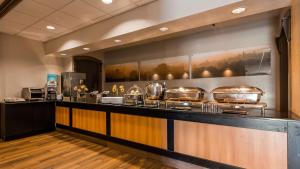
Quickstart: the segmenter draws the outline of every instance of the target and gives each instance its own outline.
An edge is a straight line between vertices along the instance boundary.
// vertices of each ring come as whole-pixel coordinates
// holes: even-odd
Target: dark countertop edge
[[[262,117],[255,117],[244,115],[236,115],[216,113],[210,113],[190,111],[184,111],[169,109],[150,108],[146,107],[130,106],[123,105],[101,104],[84,103],[76,102],[56,102],[58,106],[62,106],[75,108],[95,110],[108,112],[112,112],[135,115],[150,117],[162,118],[166,119],[188,121],[193,122],[204,123],[237,127],[254,129],[270,131],[281,132],[287,132],[287,127],[289,122],[298,122],[300,121],[289,119],[272,118]]]
[[[44,101],[28,101],[14,102],[0,102],[0,104],[5,104],[3,105],[8,104],[8,105],[15,104],[28,104],[43,103],[54,103],[57,101],[42,100]]]

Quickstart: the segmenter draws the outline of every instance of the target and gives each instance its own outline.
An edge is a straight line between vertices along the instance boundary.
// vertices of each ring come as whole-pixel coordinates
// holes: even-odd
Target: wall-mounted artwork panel
[[[110,65],[106,65],[105,68],[105,76],[106,82],[119,82],[134,81],[138,81],[139,79],[138,67],[138,63],[136,62],[132,62],[130,63],[126,63]]]
[[[185,79],[189,79],[189,57],[187,56],[179,56],[177,57],[173,57],[157,59],[152,60],[142,61],[140,64],[140,77],[142,81],[161,80]]]
[[[198,78],[221,77],[243,76],[266,75],[271,75],[271,49],[264,47],[258,47],[260,48],[243,49],[239,50],[216,52],[212,53],[198,54],[193,55],[191,59],[192,71],[192,78]]]

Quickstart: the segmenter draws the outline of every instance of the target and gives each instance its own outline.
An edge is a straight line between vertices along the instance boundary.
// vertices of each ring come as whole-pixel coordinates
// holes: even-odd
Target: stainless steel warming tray
[[[166,90],[165,94],[165,98],[166,100],[177,101],[202,101],[204,97],[205,91],[204,89],[193,87],[176,87],[178,88],[173,88]]]
[[[264,92],[260,89],[256,87],[246,86],[233,86],[231,87],[221,87],[217,88],[212,91],[215,102],[216,101],[219,103],[227,103],[246,104],[255,104],[259,102]]]

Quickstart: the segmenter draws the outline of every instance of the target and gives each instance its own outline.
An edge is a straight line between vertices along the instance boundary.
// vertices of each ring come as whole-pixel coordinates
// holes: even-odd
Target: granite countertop
[[[0,104],[29,104],[40,103],[44,103],[57,102],[55,101],[43,100],[39,100],[37,101],[26,101],[12,102],[3,102],[5,101],[0,102]]]
[[[83,105],[96,105],[104,107],[114,107],[119,108],[124,107],[131,109],[135,109],[143,111],[146,110],[151,110],[161,112],[168,112],[172,113],[172,112],[189,114],[193,114],[219,116],[228,117],[253,118],[274,119],[274,120],[278,119],[285,120],[294,120],[294,119],[283,117],[282,113],[267,109],[265,111],[265,115],[263,116],[259,110],[255,111],[252,111],[247,114],[224,113],[223,114],[220,110],[218,111],[211,111],[210,109],[194,108],[193,108],[189,110],[181,110],[169,108],[167,108],[163,105],[161,105],[158,109],[157,107],[139,106],[126,105],[112,104],[95,103],[75,102],[67,102],[63,101],[62,103],[80,104]]]

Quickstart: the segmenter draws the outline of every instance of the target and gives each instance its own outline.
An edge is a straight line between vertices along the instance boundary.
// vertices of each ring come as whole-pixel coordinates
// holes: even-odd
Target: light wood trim
[[[106,133],[106,112],[97,111],[80,109],[73,108],[72,111],[72,124],[74,128],[76,128],[84,130],[102,134],[105,135]]]
[[[121,114],[115,113],[111,113],[111,136],[131,141],[147,145],[164,149],[167,149],[167,120],[165,119],[154,118],[148,117],[144,117],[132,115]]]
[[[300,106],[299,102],[300,98],[300,75],[299,77],[300,71],[300,0],[292,0],[291,15],[291,47],[290,72],[291,98],[291,112],[295,114],[296,114],[296,118],[300,116]]]
[[[206,159],[250,169],[264,169],[268,168],[273,169],[287,169],[287,133],[267,131],[258,130],[225,126],[181,121],[175,120],[174,127],[174,139],[175,151],[181,153]]]
[[[69,108],[67,107],[62,107],[56,106],[56,122],[57,124],[61,124],[64,125],[69,126],[70,122],[69,124],[70,121],[69,114]]]

